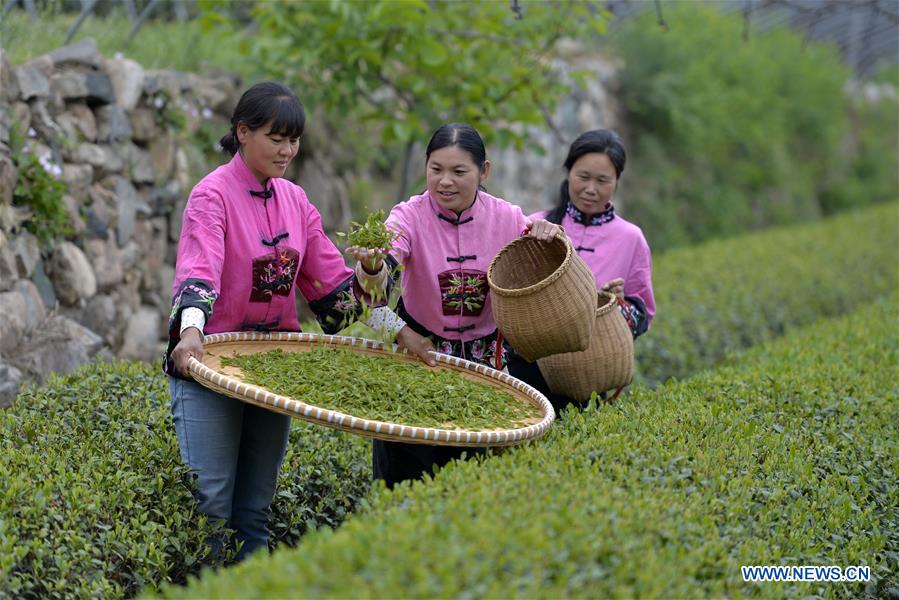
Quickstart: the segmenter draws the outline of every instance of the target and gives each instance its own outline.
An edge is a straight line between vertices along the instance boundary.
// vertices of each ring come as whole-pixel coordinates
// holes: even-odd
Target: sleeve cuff
[[[198,329],[202,336],[205,324],[205,315],[201,309],[194,307],[187,307],[182,310],[180,317],[180,329],[179,333],[182,334],[188,327],[194,327]]]
[[[387,262],[383,261],[380,270],[374,275],[367,273],[363,267],[361,262],[357,262],[355,269],[355,275],[356,279],[363,291],[373,297],[382,298],[386,295],[386,290],[388,275]]]
[[[364,319],[364,323],[380,334],[385,335],[389,339],[394,340],[399,331],[408,324],[387,306],[371,309],[369,316]]]

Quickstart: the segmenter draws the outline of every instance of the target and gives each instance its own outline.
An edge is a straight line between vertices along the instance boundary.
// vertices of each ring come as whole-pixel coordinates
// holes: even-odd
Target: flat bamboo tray
[[[435,352],[438,368],[451,370],[473,381],[492,386],[510,394],[518,401],[530,403],[540,409],[543,417],[530,419],[526,426],[514,429],[470,430],[451,428],[443,429],[369,420],[315,406],[315,398],[297,399],[279,395],[268,390],[242,381],[240,368],[221,366],[221,356],[262,352],[278,348],[292,352],[303,352],[322,344],[347,348],[362,354],[391,356],[396,359],[420,364],[422,368],[428,368],[412,355],[404,352],[395,352],[382,343],[362,338],[290,332],[234,332],[205,335],[203,362],[189,358],[189,370],[194,379],[207,388],[233,398],[302,420],[364,436],[390,441],[436,445],[490,447],[515,445],[540,437],[546,433],[554,420],[554,410],[545,396],[532,387],[507,374],[470,361]]]

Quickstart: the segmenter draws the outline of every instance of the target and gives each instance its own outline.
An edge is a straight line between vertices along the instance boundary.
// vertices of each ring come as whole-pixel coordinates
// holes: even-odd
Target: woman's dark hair
[[[599,129],[583,132],[571,145],[564,163],[565,170],[569,171],[582,156],[592,153],[598,153],[607,155],[616,171],[616,177],[619,178],[624,170],[626,162],[626,153],[624,145],[617,133],[608,129]],[[568,191],[568,182],[567,178],[561,183],[558,203],[546,217],[549,222],[560,224],[565,214],[570,199]]]
[[[297,138],[302,135],[305,125],[305,113],[301,102],[289,88],[279,83],[270,81],[256,84],[243,93],[231,118],[231,131],[219,140],[223,150],[233,156],[238,152],[240,145],[236,131],[239,124],[244,123],[253,131],[271,121],[270,134],[282,135],[291,138]]]
[[[441,126],[433,135],[426,149],[426,162],[434,151],[451,146],[458,146],[468,153],[477,167],[483,172],[486,162],[486,152],[484,143],[479,133],[470,125],[458,123],[452,123]]]

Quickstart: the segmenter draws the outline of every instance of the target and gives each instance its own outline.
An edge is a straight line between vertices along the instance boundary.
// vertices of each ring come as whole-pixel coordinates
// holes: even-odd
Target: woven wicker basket
[[[520,427],[509,429],[469,430],[449,427],[437,428],[371,420],[342,413],[317,405],[318,398],[293,398],[279,395],[269,390],[244,382],[239,368],[222,366],[221,357],[267,351],[278,348],[288,352],[304,352],[323,344],[348,349],[359,354],[391,356],[397,360],[420,364],[417,358],[405,352],[396,352],[382,343],[361,338],[289,332],[234,332],[205,335],[203,362],[189,358],[189,372],[197,382],[214,391],[269,410],[320,425],[338,429],[358,435],[391,441],[437,445],[490,447],[520,444],[544,435],[554,420],[554,410],[546,397],[534,388],[504,373],[470,361],[439,353],[433,353],[440,369],[452,370],[461,377],[505,391],[517,402],[531,404],[540,408],[541,416],[532,418]],[[389,372],[381,375],[389,378]]]
[[[579,402],[587,402],[594,390],[598,393],[624,386],[632,382],[634,363],[634,346],[632,333],[617,306],[616,296],[606,292],[598,292],[599,307],[596,311],[593,337],[589,347],[586,351],[553,355],[538,360],[538,365],[552,393],[565,395]]]
[[[531,237],[520,237],[504,246],[490,264],[487,276],[492,295],[491,300],[493,315],[499,329],[518,354],[529,361],[555,354],[585,350],[589,345],[593,327],[593,316],[596,309],[596,286],[594,274],[576,253],[566,237],[558,236],[549,242],[541,241]]]

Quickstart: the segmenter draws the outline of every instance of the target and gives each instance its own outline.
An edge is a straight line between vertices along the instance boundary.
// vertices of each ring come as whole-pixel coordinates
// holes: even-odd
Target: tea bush
[[[635,341],[636,365],[644,381],[654,385],[673,377],[688,376],[719,363],[727,354],[781,335],[787,328],[808,324],[823,316],[839,315],[899,287],[899,203],[890,203],[840,215],[817,223],[764,231],[668,252],[655,259],[653,270],[658,314],[647,334]]]
[[[197,514],[171,423],[167,382],[155,365],[96,363],[66,377],[51,379],[45,386],[24,391],[10,409],[0,413],[0,597],[128,597],[144,586],[152,588],[165,581],[180,582],[199,568],[207,553],[206,536],[220,528]],[[318,427],[295,425],[274,508],[272,527],[276,541],[294,544],[307,529],[339,524],[369,490],[368,446],[363,440]]]
[[[208,572],[185,588],[165,587],[167,596],[195,598],[256,597],[721,597],[782,595],[792,597],[894,596],[899,590],[899,434],[899,332],[894,325],[899,314],[899,294],[872,303],[847,318],[820,323],[747,353],[739,362],[653,391],[641,386],[625,403],[566,414],[544,441],[512,449],[484,463],[452,463],[427,484],[402,485],[393,493],[378,493],[369,512],[349,519],[339,530],[314,532],[297,548],[255,557],[218,575]],[[740,565],[870,565],[870,583],[743,583]]]

